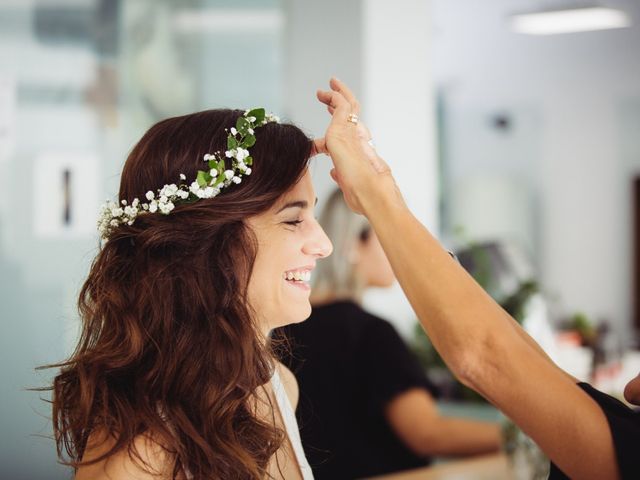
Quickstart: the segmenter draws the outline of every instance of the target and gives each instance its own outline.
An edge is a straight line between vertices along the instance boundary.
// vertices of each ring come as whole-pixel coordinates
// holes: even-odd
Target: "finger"
[[[359,114],[360,110],[360,106],[358,101],[353,93],[345,83],[338,79],[333,76],[330,81],[330,85],[331,89],[340,93],[341,93],[350,104],[352,108],[352,113]]]
[[[337,106],[334,101],[337,95],[342,95],[338,92],[321,90],[317,90],[316,94],[319,101],[329,107],[335,108]]]
[[[323,103],[327,105],[329,105],[331,100],[331,92],[318,89],[316,93],[318,100]]]
[[[341,93],[334,91],[318,91],[318,99],[327,106],[335,121],[342,122],[347,122],[350,114],[352,113],[352,106]]]
[[[323,90],[318,90],[317,93],[317,97],[319,101],[327,106],[327,110],[332,116],[335,110],[334,106],[331,105],[331,92],[321,91]]]
[[[316,94],[319,101],[324,104],[331,107],[336,108],[340,105],[345,102],[349,105],[351,105],[347,100],[345,96],[341,92],[330,90],[317,90]]]
[[[333,106],[332,107],[330,103],[331,101],[331,93],[329,92],[324,91],[320,90],[317,90],[316,95],[319,101],[327,106],[327,110],[332,116],[334,111],[335,110]]]
[[[312,153],[311,155],[312,157],[319,154],[328,154],[328,151],[326,147],[326,142],[324,137],[322,137],[313,140]]]

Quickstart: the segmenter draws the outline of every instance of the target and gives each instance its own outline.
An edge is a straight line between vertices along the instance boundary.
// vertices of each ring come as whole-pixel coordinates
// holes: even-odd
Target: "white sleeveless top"
[[[276,366],[271,382],[275,397],[280,413],[282,417],[286,432],[302,475],[303,480],[314,480],[313,474],[307,460],[303,449],[296,417]],[[188,470],[184,469],[184,474],[187,480],[191,480],[195,477]],[[163,417],[162,410],[159,414]]]
[[[313,474],[305,455],[302,444],[295,414],[277,369],[276,367],[271,381],[273,390],[281,414],[288,438],[291,444],[302,475],[303,480],[313,480]]]

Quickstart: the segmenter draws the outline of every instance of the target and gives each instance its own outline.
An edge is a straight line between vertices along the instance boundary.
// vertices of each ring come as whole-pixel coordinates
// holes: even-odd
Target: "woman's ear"
[[[363,242],[357,240],[352,242],[347,251],[347,255],[346,256],[347,260],[350,265],[357,265],[360,261],[362,256],[362,252]]]

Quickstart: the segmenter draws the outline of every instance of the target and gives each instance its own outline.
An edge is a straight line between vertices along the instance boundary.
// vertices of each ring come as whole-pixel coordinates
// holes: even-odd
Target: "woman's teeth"
[[[289,271],[284,274],[284,279],[290,281],[298,281],[309,282],[311,277],[311,271]]]

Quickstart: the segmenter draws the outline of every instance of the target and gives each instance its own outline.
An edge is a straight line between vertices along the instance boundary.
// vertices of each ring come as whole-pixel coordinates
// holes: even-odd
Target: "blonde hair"
[[[364,216],[353,213],[347,205],[340,190],[336,189],[330,196],[323,209],[319,219],[320,224],[334,245],[334,250],[332,255],[318,263],[312,282],[314,294],[317,298],[329,297],[334,298],[359,300],[365,287],[363,280],[357,274],[352,255],[353,248],[359,242],[367,241],[371,228],[368,221]]]

